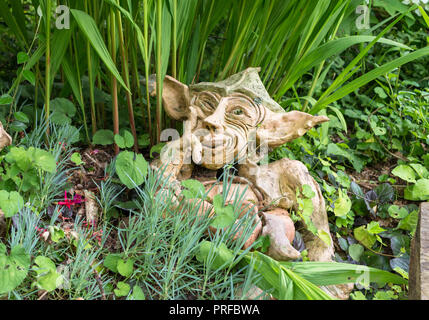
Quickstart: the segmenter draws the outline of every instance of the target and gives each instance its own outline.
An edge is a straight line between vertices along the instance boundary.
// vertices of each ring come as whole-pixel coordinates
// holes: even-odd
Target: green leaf
[[[236,220],[236,218],[234,212],[234,208],[231,204],[225,207],[223,205],[223,196],[220,194],[218,194],[214,196],[213,203],[215,213],[215,217],[210,225],[215,228],[218,229],[222,229],[231,226]]]
[[[365,226],[360,226],[362,227],[355,228],[354,231],[354,236],[356,239],[358,241],[368,248],[372,248],[376,241],[376,236],[368,232],[368,231]]]
[[[153,153],[156,153],[161,154],[161,151],[166,144],[167,143],[160,143],[156,145],[151,148],[150,153],[150,157],[153,158]]]
[[[379,226],[379,222],[373,221],[371,221],[367,226],[367,231],[371,234],[375,235],[385,231],[387,231]]]
[[[334,203],[334,214],[339,217],[343,217],[349,213],[351,209],[352,205],[352,203],[346,192],[343,192],[340,188],[339,191],[339,197]]]
[[[304,185],[303,185],[302,189],[302,193],[306,198],[311,199],[315,196],[315,194],[311,187],[312,186],[310,186],[306,184]]]
[[[116,144],[117,144],[120,149],[125,149],[126,147],[125,140],[121,135],[117,134],[114,136],[114,140]]]
[[[408,231],[412,234],[414,234],[416,229],[419,217],[419,214],[417,210],[414,210],[406,217],[400,221],[397,228],[400,229]]]
[[[119,259],[119,260],[117,263],[117,269],[119,273],[123,276],[128,278],[129,277],[132,275],[134,268],[134,260],[130,259],[129,259],[125,261],[123,259]]]
[[[34,164],[37,168],[50,173],[55,173],[56,171],[56,164],[55,157],[49,152],[41,149],[30,147],[28,151],[32,158],[34,162]]]
[[[126,91],[130,92],[129,88],[127,87],[115,65],[109,52],[104,42],[101,34],[94,19],[86,13],[82,11],[75,9],[70,9],[80,29],[87,39],[91,44],[95,51],[113,75],[118,81],[125,89]]]
[[[414,171],[410,166],[406,165],[398,165],[393,171],[392,169],[392,174],[408,182],[412,182],[412,183],[416,182],[416,176]]]
[[[378,87],[375,88],[374,91],[381,99],[383,99],[387,98],[387,94],[385,92],[383,88],[378,86]]]
[[[28,61],[29,59],[29,55],[28,57],[27,53],[23,52],[19,52],[17,55],[17,64],[22,64]]]
[[[217,246],[213,243],[209,241],[203,241],[199,247],[199,251],[196,256],[197,260],[211,266],[211,268],[215,270],[228,267],[232,263],[234,259],[234,255],[231,250],[227,248],[226,244],[221,243]]]
[[[3,105],[8,105],[12,103],[13,102],[13,98],[8,94],[2,94],[4,95],[0,96],[0,106]]]
[[[35,270],[37,274],[37,286],[41,289],[45,290],[49,292],[53,291],[61,285],[64,279],[59,273],[57,273],[55,264],[49,257],[39,256],[35,258],[35,263],[39,266]]]
[[[144,148],[145,147],[149,146],[150,144],[150,138],[149,134],[144,134],[140,136],[138,140],[138,144],[139,146]]]
[[[392,205],[388,208],[388,212],[391,217],[397,219],[402,219],[408,216],[408,210],[404,207],[398,208],[400,207],[396,205]]]
[[[425,201],[429,200],[429,179],[420,179],[412,186],[408,186],[404,191],[404,197],[406,200],[417,201]]]
[[[336,285],[348,283],[356,283],[362,277],[369,277],[370,282],[374,282],[381,286],[388,284],[386,283],[401,284],[407,284],[408,281],[399,276],[389,272],[366,266],[346,263],[328,262],[312,262],[281,262],[282,266],[288,267],[305,279],[318,286]]]
[[[129,189],[133,189],[143,183],[146,176],[147,175],[148,165],[146,161],[141,154],[136,154],[132,152],[126,151],[122,151],[117,157],[115,164],[116,168],[116,172],[122,183],[128,187]]]
[[[204,197],[205,192],[205,188],[203,184],[199,181],[198,180],[188,179],[190,180],[185,180],[181,182],[181,185],[187,189],[183,191],[183,195],[184,195],[186,199],[197,199],[195,198],[203,199]]]
[[[29,81],[34,87],[35,84],[35,76],[33,72],[29,70],[23,70],[22,74],[25,80]]]
[[[146,300],[145,296],[142,289],[138,286],[137,285],[133,287],[133,291],[130,297],[129,296],[129,300],[136,300],[140,301],[142,300]]]
[[[13,290],[21,284],[27,276],[30,265],[30,257],[21,246],[17,246],[13,247],[9,255],[7,255],[6,246],[2,243],[0,243],[0,296]]]
[[[23,208],[24,202],[23,198],[22,198],[18,192],[14,191],[10,192],[10,193],[4,190],[0,190],[0,208],[3,212],[6,218],[9,218],[13,216],[18,213],[19,210]]]
[[[25,123],[29,123],[29,119],[27,115],[25,113],[21,112],[17,112],[14,114],[14,118],[18,121]]]
[[[74,153],[73,153],[70,159],[72,162],[79,166],[84,163],[81,158],[81,157],[80,153],[76,152]]]
[[[127,130],[126,129],[123,133],[123,134],[125,145],[126,148],[130,148],[134,146],[134,138],[132,134],[132,133]]]
[[[122,282],[118,282],[117,285],[117,289],[114,289],[114,292],[117,297],[120,297],[127,296],[131,289],[129,284]]]
[[[429,178],[429,170],[427,168],[420,164],[410,164],[411,167],[416,171],[420,178]]]
[[[359,262],[362,255],[364,251],[364,247],[362,245],[358,244],[351,244],[349,248],[349,254],[354,261]]]
[[[119,260],[121,260],[121,256],[117,254],[108,254],[105,258],[103,262],[103,266],[116,273],[118,272],[118,268],[117,268]]]
[[[109,130],[99,130],[94,134],[93,139],[93,144],[98,145],[104,145],[102,146],[110,145],[114,143],[114,135],[113,131]]]
[[[65,235],[64,231],[60,228],[56,226],[49,226],[49,230],[51,238],[51,239],[54,243],[58,243],[59,241],[65,237]]]

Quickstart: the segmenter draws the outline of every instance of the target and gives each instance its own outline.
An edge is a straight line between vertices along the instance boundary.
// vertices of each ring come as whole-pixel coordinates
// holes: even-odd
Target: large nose
[[[205,119],[203,121],[204,127],[210,131],[212,133],[216,132],[218,133],[222,133],[224,129],[225,117],[225,112],[228,100],[226,99],[228,98],[222,98],[219,103],[214,113]]]

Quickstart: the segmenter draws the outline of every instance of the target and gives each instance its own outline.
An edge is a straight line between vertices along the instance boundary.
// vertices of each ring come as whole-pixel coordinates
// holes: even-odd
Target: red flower
[[[73,200],[68,199],[67,196],[67,191],[65,191],[64,201],[62,201],[58,202],[58,205],[63,206],[67,206],[69,210],[73,204],[74,205],[82,203],[84,201],[81,196],[76,194],[73,198]]]

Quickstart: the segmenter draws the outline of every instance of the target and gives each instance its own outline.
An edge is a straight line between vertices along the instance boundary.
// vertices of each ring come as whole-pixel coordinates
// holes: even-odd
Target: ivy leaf
[[[415,183],[416,181],[416,176],[414,171],[410,166],[406,165],[398,165],[393,171],[392,169],[392,174],[399,177],[400,178],[405,181]]]
[[[129,259],[125,261],[123,259],[119,259],[119,260],[117,263],[117,269],[119,273],[123,276],[127,278],[131,276],[133,272],[134,268],[134,261],[131,259]]]
[[[21,284],[27,276],[30,264],[30,257],[21,246],[17,246],[13,247],[9,255],[7,255],[6,246],[2,243],[0,243],[0,296],[13,290]]]
[[[371,221],[367,226],[367,231],[371,234],[375,235],[385,231],[387,231],[379,226],[379,222],[373,221]]]
[[[147,175],[148,165],[146,161],[141,154],[136,154],[132,152],[126,151],[122,151],[117,157],[115,165],[116,167],[116,172],[122,183],[128,187],[129,189],[133,189],[143,183],[146,176]]]
[[[56,271],[56,267],[53,261],[47,257],[39,256],[35,258],[35,263],[39,266],[35,270],[37,274],[37,281],[36,283],[39,288],[45,290],[49,292],[53,291],[60,286],[63,282],[63,277]]]
[[[24,204],[24,200],[23,199],[19,193],[15,191],[10,192],[10,193],[4,190],[0,190],[0,208],[3,212],[6,218],[9,218],[13,216],[18,213],[19,209],[23,208]]]
[[[114,290],[114,292],[117,297],[120,297],[127,296],[131,289],[129,284],[122,282],[118,282],[117,285],[117,289]]]
[[[376,240],[376,236],[368,232],[369,231],[363,226],[360,227],[354,229],[354,235],[355,239],[364,245],[365,247],[370,248],[375,244]]]
[[[305,184],[306,185],[303,185],[302,189],[302,193],[306,198],[311,199],[315,196],[315,194],[311,187],[309,185]]]
[[[205,192],[205,188],[203,184],[199,181],[197,180],[190,179],[181,182],[181,185],[187,189],[182,192],[186,199],[193,199],[198,198],[203,199],[204,197]]]
[[[352,244],[349,248],[349,254],[352,259],[357,262],[359,262],[362,255],[364,251],[364,247],[362,245],[358,244]]]
[[[105,258],[103,262],[103,266],[116,273],[118,272],[118,263],[120,259],[121,261],[121,256],[117,254],[108,254]]]
[[[334,203],[334,214],[339,217],[343,217],[349,213],[351,209],[352,205],[352,203],[346,192],[343,192],[340,188],[339,191],[339,197]]]
[[[213,202],[214,210],[216,215],[211,224],[210,225],[215,228],[218,229],[222,229],[230,226],[234,223],[236,219],[234,213],[234,209],[232,205],[229,205],[225,207],[223,205],[223,196],[220,194],[218,194],[214,196]]]

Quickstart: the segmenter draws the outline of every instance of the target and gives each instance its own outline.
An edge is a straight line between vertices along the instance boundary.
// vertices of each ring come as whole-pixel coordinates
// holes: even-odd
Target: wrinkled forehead
[[[221,101],[226,102],[224,113],[226,120],[232,123],[242,123],[254,128],[261,123],[265,117],[266,111],[265,107],[263,105],[261,100],[256,98],[253,99],[247,95],[239,92],[228,92],[230,93],[222,92],[220,93],[216,91],[196,91],[191,93],[191,105],[200,109],[200,118],[208,117],[214,113],[218,107]]]

